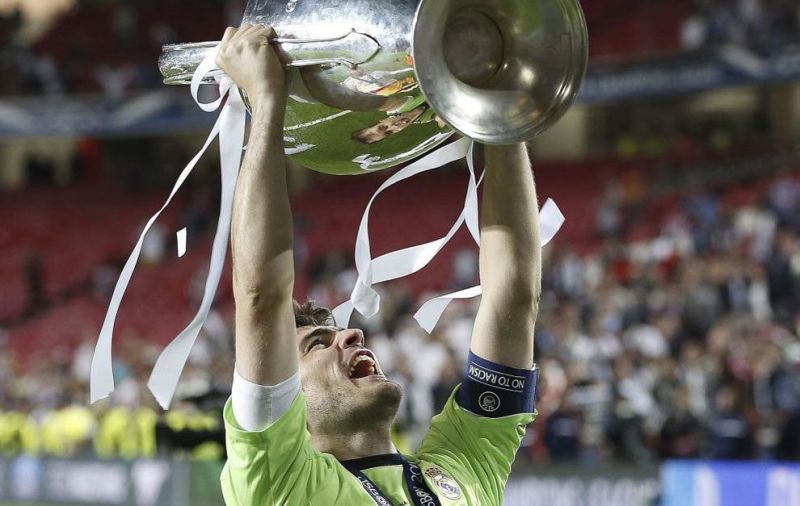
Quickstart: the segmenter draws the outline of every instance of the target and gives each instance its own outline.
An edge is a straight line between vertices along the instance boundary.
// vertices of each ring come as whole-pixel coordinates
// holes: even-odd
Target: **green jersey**
[[[317,451],[312,447],[306,425],[306,405],[301,391],[287,412],[262,432],[248,432],[241,429],[234,418],[230,399],[224,409],[228,458],[221,476],[224,497],[227,505],[346,506],[374,506],[375,502],[358,479],[331,455]],[[459,505],[500,505],[513,460],[527,426],[535,417],[535,413],[523,413],[494,418],[478,416],[462,409],[454,399],[458,386],[441,413],[435,417],[416,454],[407,459],[419,465],[429,490],[438,496],[442,506]],[[357,466],[393,505],[414,505],[404,480],[402,463],[398,460],[367,457]]]

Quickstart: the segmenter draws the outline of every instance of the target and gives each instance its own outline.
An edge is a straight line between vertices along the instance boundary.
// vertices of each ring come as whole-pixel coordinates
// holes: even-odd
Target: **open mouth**
[[[376,364],[373,358],[367,353],[359,353],[351,360],[349,371],[349,378],[356,379],[367,377],[376,374],[377,372]]]

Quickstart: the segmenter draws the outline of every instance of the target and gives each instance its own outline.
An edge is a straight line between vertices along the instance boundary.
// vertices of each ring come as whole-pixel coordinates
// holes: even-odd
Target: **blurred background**
[[[507,490],[507,505],[800,505],[800,155],[800,5],[794,0],[595,0],[582,3],[590,31],[590,70],[576,105],[553,129],[531,143],[540,198],[553,197],[568,219],[560,234],[545,250],[544,289],[536,333],[536,359],[542,371],[537,421],[529,427]],[[114,367],[117,389],[111,399],[88,406],[89,362],[117,276],[147,218],[161,206],[179,172],[200,147],[215,118],[198,110],[186,89],[163,87],[156,64],[162,44],[219,39],[225,26],[240,24],[244,2],[233,0],[153,1],[75,0],[0,0],[0,504],[221,504],[218,477],[224,456],[221,408],[230,391],[233,367],[233,305],[228,267],[214,308],[184,371],[172,411],[160,410],[144,386],[159,350],[187,324],[199,306],[218,211],[219,173],[217,154],[209,153],[146,239],[143,255],[116,321]],[[416,276],[380,287],[384,306],[376,319],[361,323],[386,372],[406,387],[395,434],[400,448],[411,452],[459,379],[478,301],[454,302],[429,336],[411,318],[422,300],[477,283],[477,250],[463,230],[436,261]],[[297,297],[333,307],[347,298],[355,280],[352,252],[358,221],[371,195],[392,171],[351,178],[291,170],[296,239]],[[467,179],[463,167],[455,164],[398,185],[377,202],[372,214],[373,253],[378,254],[444,234],[460,210]],[[189,252],[178,259],[175,232],[187,227]]]

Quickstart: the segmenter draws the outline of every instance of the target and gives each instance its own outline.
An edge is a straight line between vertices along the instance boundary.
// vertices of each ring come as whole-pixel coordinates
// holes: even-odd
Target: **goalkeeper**
[[[275,34],[269,27],[249,26],[227,29],[216,62],[248,95],[252,111],[251,131],[236,191],[232,229],[233,281],[236,306],[236,360],[233,393],[225,408],[228,459],[221,476],[224,498],[229,505],[417,505],[499,505],[524,429],[534,418],[534,392],[538,374],[533,368],[533,335],[540,291],[541,254],[537,200],[528,156],[524,145],[485,147],[487,169],[482,205],[480,268],[483,296],[475,322],[464,377],[439,415],[435,417],[415,456],[398,454],[389,435],[403,393],[400,386],[383,375],[378,358],[366,346],[361,330],[338,328],[329,310],[308,303],[301,306],[293,301],[294,272],[292,219],[287,188],[283,130],[287,93],[284,69],[268,41]]]

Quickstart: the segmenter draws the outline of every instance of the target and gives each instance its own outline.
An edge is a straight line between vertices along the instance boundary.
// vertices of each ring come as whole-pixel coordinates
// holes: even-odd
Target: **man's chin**
[[[403,393],[402,386],[396,382],[380,374],[375,374],[360,378],[350,378],[351,383],[357,388],[370,392],[370,395],[375,395],[389,399],[397,398],[398,403]]]

